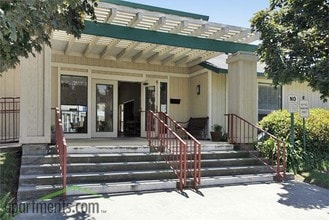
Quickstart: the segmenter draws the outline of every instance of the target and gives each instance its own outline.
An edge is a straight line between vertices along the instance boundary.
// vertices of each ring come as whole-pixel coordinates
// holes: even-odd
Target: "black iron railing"
[[[18,97],[0,97],[0,144],[3,143],[11,143],[18,142],[19,140],[20,115],[20,98]]]

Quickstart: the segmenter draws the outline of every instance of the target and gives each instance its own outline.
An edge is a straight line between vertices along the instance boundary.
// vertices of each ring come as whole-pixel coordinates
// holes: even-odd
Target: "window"
[[[61,107],[63,128],[65,133],[87,133],[87,128],[88,106],[88,81],[87,77],[78,76],[62,75],[61,78]]]
[[[96,84],[96,132],[113,132],[113,85],[103,84]]]
[[[260,120],[265,116],[271,112],[282,108],[282,90],[281,86],[280,86],[276,88],[270,84],[263,83],[259,83],[258,86],[258,120]]]

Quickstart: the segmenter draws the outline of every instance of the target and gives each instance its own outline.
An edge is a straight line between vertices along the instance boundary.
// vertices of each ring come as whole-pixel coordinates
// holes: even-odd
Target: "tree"
[[[94,8],[98,6],[96,0],[87,1],[89,0],[0,0],[0,73],[12,68],[19,64],[20,57],[28,57],[31,53],[34,57],[36,52],[40,52],[42,49],[44,44],[51,46],[51,35],[54,30],[63,30],[77,38],[79,38],[84,28],[84,19],[89,15],[92,21],[96,19]]]
[[[321,97],[325,102],[329,96],[329,61],[328,57],[329,51],[329,0],[271,0],[269,8],[262,10],[255,14],[251,21],[251,29],[261,33],[260,39],[262,42],[257,51],[261,61],[266,64],[265,73],[268,77],[273,80],[274,85],[288,84],[294,81],[307,82],[310,87],[321,92]]]

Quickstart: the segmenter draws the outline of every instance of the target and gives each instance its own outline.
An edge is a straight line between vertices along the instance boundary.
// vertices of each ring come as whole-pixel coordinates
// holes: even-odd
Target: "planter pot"
[[[214,141],[219,142],[222,138],[222,133],[220,132],[210,132],[212,141]]]
[[[56,132],[55,131],[51,131],[51,143],[49,144],[54,145],[56,144]]]

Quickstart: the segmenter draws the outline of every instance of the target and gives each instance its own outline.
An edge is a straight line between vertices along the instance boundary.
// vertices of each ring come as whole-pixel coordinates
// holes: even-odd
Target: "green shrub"
[[[12,203],[14,199],[11,197],[10,193],[8,193],[1,198],[0,199],[0,219],[3,220],[9,220],[13,219],[13,215],[8,208],[8,206]]]
[[[310,109],[310,115],[306,120],[306,151],[304,151],[302,142],[303,140],[303,121],[299,114],[295,114],[295,129],[294,133],[295,137],[295,144],[293,147],[289,145],[290,129],[290,113],[286,110],[281,110],[273,112],[262,119],[259,123],[260,127],[267,130],[274,135],[286,141],[288,154],[287,161],[287,167],[295,172],[303,170],[310,170],[314,169],[325,170],[329,169],[329,110],[323,109]],[[272,139],[268,139],[257,146],[266,156],[271,157],[274,153],[275,145]]]

